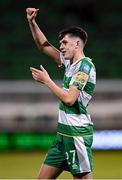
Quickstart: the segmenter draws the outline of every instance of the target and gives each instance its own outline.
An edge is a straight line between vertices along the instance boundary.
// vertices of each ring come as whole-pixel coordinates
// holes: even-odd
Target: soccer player
[[[87,34],[82,28],[78,27],[71,27],[64,30],[60,32],[59,37],[60,46],[59,50],[49,43],[49,42],[43,33],[40,29],[35,20],[39,9],[31,8],[26,8],[27,16],[32,35],[38,47],[47,55],[54,59],[59,66],[63,64],[65,67],[65,72],[63,86],[62,88],[56,85],[49,75],[47,71],[42,66],[38,69],[31,67],[32,75],[35,80],[40,82],[44,84],[58,97],[60,101],[59,106],[59,113],[58,120],[57,133],[55,139],[51,148],[48,152],[38,175],[38,179],[54,179],[58,177],[64,169],[65,170],[70,171],[74,179],[92,179],[92,153],[91,148],[93,137],[93,124],[89,115],[86,109],[87,106],[92,97],[96,82],[96,73],[94,65],[91,59],[85,56],[83,50],[85,45],[87,41]]]

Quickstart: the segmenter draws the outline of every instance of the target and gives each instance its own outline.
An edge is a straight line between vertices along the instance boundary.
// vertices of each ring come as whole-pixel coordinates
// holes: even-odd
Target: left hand
[[[51,80],[49,75],[47,71],[44,69],[42,65],[40,67],[41,70],[31,67],[30,68],[31,72],[32,71],[33,80],[34,78],[35,80],[40,82],[44,84],[48,83],[49,80]]]

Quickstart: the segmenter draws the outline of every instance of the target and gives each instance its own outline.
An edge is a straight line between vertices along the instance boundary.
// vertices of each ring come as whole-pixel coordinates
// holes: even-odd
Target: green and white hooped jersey
[[[70,61],[69,60],[65,60],[61,54],[61,59],[62,63],[65,67],[65,72],[63,84],[63,88],[68,91],[69,89],[69,85],[76,85],[81,91],[79,96],[75,103],[71,106],[66,105],[64,102],[60,101],[59,108],[59,112],[58,123],[57,132],[64,135],[73,136],[86,136],[93,135],[93,124],[91,120],[90,114],[88,114],[87,109],[86,109],[90,100],[91,100],[96,83],[96,72],[94,64],[93,64],[91,59],[88,57],[81,59],[70,65]]]

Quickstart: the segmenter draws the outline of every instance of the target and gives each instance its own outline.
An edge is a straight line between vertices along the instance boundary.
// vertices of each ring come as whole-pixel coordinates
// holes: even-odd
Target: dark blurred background
[[[51,43],[53,43],[58,49],[58,35],[59,31],[68,26],[77,25],[83,27],[87,31],[89,36],[88,43],[85,50],[85,54],[93,59],[97,69],[97,78],[122,78],[122,73],[121,69],[122,63],[121,59],[122,53],[121,48],[122,42],[122,38],[121,34],[122,30],[122,22],[121,24],[122,17],[121,8],[122,4],[122,0],[109,0],[105,1],[89,0],[56,0],[52,1],[48,0],[23,0],[19,1],[11,0],[1,0],[0,5],[1,9],[0,14],[1,19],[0,24],[0,68],[1,66],[0,75],[0,79],[31,79],[29,68],[31,65],[38,67],[40,63],[45,65],[49,72],[52,77],[56,79],[62,78],[63,71],[59,73],[58,69],[57,69],[55,64],[48,58],[39,52],[35,45],[31,35],[26,18],[25,8],[30,7],[35,7],[40,9],[39,14],[37,18],[37,22]]]
[[[122,56],[122,38],[121,34],[122,30],[122,0],[104,0],[100,1],[94,0],[25,0],[18,1],[12,0],[0,0],[0,75],[0,178],[35,178],[37,172],[44,157],[46,151],[51,145],[55,134],[58,114],[58,99],[45,86],[33,81],[29,68],[32,66],[39,68],[41,63],[48,71],[50,75],[59,86],[62,86],[62,82],[64,70],[63,68],[58,68],[51,58],[49,58],[38,50],[32,37],[28,24],[25,11],[27,7],[31,7],[40,8],[39,13],[36,19],[39,26],[46,36],[50,43],[59,48],[58,35],[59,31],[69,26],[82,26],[88,33],[88,42],[85,48],[85,55],[93,59],[97,72],[97,85],[94,94],[93,99],[89,105],[88,109],[92,117],[94,125],[94,139],[93,144],[95,167],[94,178],[122,178],[121,168],[122,148],[122,69],[122,61],[120,60]],[[72,178],[65,174],[62,179]]]

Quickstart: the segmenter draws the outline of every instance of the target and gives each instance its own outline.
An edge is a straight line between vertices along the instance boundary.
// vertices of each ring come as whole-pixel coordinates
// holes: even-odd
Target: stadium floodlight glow
[[[108,150],[111,149],[122,149],[122,130],[104,130],[100,131],[94,131],[94,135],[93,144],[92,148],[95,149],[107,150],[108,148]]]

